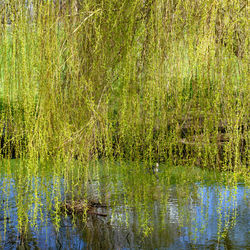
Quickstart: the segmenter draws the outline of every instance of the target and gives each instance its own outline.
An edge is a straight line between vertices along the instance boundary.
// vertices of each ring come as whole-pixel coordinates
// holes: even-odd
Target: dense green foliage
[[[228,1],[224,0],[180,0],[147,0],[121,1],[107,0],[35,1],[8,0],[1,1],[0,54],[1,114],[2,150],[3,156],[14,154],[18,157],[45,158],[57,156],[70,159],[76,157],[82,160],[89,160],[97,157],[120,158],[149,161],[164,161],[169,160],[174,163],[186,163],[230,169],[247,167],[249,148],[249,94],[248,75],[247,2],[243,0]]]
[[[37,226],[37,219],[42,216],[46,207],[51,214],[58,229],[61,216],[62,193],[73,202],[82,199],[86,202],[93,193],[96,200],[111,205],[113,214],[122,207],[128,225],[130,216],[127,208],[135,207],[138,217],[138,225],[146,235],[152,231],[153,205],[154,200],[160,200],[160,211],[165,215],[172,185],[176,184],[176,192],[181,216],[186,213],[182,208],[188,206],[192,197],[194,201],[202,199],[202,195],[197,195],[199,189],[207,180],[206,171],[190,167],[194,165],[219,170],[234,170],[234,174],[224,171],[215,181],[230,191],[230,198],[224,202],[231,210],[236,211],[237,185],[241,180],[248,185],[249,135],[250,100],[248,62],[248,9],[246,0],[64,0],[5,0],[0,2],[0,131],[1,139],[0,194],[8,196],[12,187],[16,196],[18,227],[20,231]],[[233,223],[218,218],[218,239],[229,230],[230,223],[234,226],[236,215],[235,211]],[[156,162],[160,162],[161,171],[157,177],[147,168]],[[8,200],[3,204],[4,218],[7,224]],[[221,197],[217,212],[222,214],[223,193],[218,192]],[[160,226],[165,227],[164,215],[160,221]],[[105,164],[100,164],[100,160],[107,160]],[[187,221],[193,216],[190,211]],[[10,161],[11,156],[19,160]],[[176,165],[189,166],[184,169]]]

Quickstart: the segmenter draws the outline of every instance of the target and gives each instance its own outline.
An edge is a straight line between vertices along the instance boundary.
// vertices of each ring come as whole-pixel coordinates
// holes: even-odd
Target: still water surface
[[[226,184],[222,179],[197,170],[193,171],[161,165],[158,177],[146,171],[144,167],[137,168],[131,164],[110,164],[107,168],[100,164],[91,172],[88,179],[80,183],[78,173],[77,182],[65,183],[65,179],[70,176],[61,171],[57,172],[52,168],[46,168],[46,171],[36,171],[36,175],[31,175],[33,170],[29,173],[14,166],[10,168],[9,172],[2,170],[0,182],[0,249],[36,249],[158,249],[247,249],[250,245],[249,237],[250,215],[249,188],[242,183]],[[84,193],[83,197],[100,202],[108,207],[95,208],[97,212],[107,216],[101,216],[96,214],[88,215],[84,222],[82,216],[65,215],[55,211],[61,201],[73,196],[78,199]],[[26,227],[26,233],[18,232],[18,226]],[[67,190],[72,190],[73,185],[78,191],[73,194]],[[30,177],[19,177],[24,173]]]

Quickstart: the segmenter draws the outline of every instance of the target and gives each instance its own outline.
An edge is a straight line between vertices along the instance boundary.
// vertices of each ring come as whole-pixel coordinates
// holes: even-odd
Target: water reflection
[[[97,171],[92,167],[93,172],[87,180],[81,183],[74,180],[65,184],[64,179],[71,179],[63,172],[51,174],[49,170],[39,176],[25,179],[20,177],[20,168],[17,175],[13,170],[10,175],[2,171],[0,182],[0,248],[7,249],[17,248],[66,249],[115,249],[124,248],[147,249],[191,249],[195,248],[224,249],[236,248],[245,250],[250,244],[248,235],[250,214],[249,207],[249,188],[241,184],[231,186],[214,181],[210,183],[208,177],[191,178],[187,174],[179,175],[178,171],[185,172],[185,170],[178,169],[177,172],[161,166],[162,170],[159,174],[159,180],[144,173],[143,168],[135,170],[135,174],[125,175],[124,169],[121,165],[119,169],[108,166],[108,170],[103,167]],[[88,215],[85,219],[78,215],[69,215],[64,217],[59,208],[62,200],[72,198],[77,199],[82,198],[100,202],[108,206],[96,208],[98,213]],[[126,170],[132,174],[130,167],[126,165]],[[108,215],[106,217],[97,215],[99,213]]]

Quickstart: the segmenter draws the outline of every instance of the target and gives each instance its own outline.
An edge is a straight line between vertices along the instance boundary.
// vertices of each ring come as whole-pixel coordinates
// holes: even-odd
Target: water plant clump
[[[37,0],[6,0],[0,2],[0,130],[1,144],[0,157],[5,166],[5,174],[12,178],[13,171],[6,159],[16,158],[21,161],[16,166],[20,175],[15,182],[18,186],[20,231],[29,219],[24,210],[35,200],[37,205],[32,216],[34,226],[43,199],[38,195],[36,187],[45,185],[39,177],[44,174],[42,165],[52,161],[53,196],[45,192],[48,208],[56,211],[55,224],[59,225],[60,217],[57,212],[61,211],[63,199],[69,209],[86,206],[82,213],[86,215],[89,204],[98,203],[105,190],[101,184],[99,168],[94,165],[101,160],[119,163],[113,167],[103,167],[112,180],[111,185],[114,190],[126,187],[125,183],[130,183],[127,188],[131,193],[126,194],[124,202],[129,205],[147,203],[149,208],[152,204],[144,196],[150,189],[152,183],[171,181],[170,173],[153,175],[149,174],[140,183],[145,189],[137,187],[139,196],[131,194],[135,187],[130,182],[133,174],[145,172],[158,162],[189,167],[196,165],[204,169],[219,170],[229,175],[230,183],[235,186],[239,179],[248,184],[249,138],[249,106],[248,61],[249,47],[247,33],[248,8],[245,0],[229,1],[223,0],[219,1],[185,0],[181,1],[143,0],[128,1],[100,0],[43,1]],[[106,199],[113,207],[122,196],[118,191]],[[143,213],[138,219],[142,225],[150,231],[148,215]],[[21,188],[27,181],[34,191],[36,197],[30,196],[23,198],[28,191]],[[96,201],[91,201],[86,191],[91,186],[96,193]],[[122,162],[133,162],[133,168],[121,166]],[[123,182],[114,181],[118,172]]]

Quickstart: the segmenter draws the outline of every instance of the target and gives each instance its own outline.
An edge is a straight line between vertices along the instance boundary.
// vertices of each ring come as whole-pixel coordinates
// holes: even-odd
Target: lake
[[[249,187],[242,176],[230,172],[222,173],[192,167],[172,166],[162,162],[156,175],[147,164],[126,162],[93,162],[85,166],[76,161],[70,163],[40,162],[34,162],[15,160],[5,161],[1,164],[0,187],[0,249],[18,249],[104,249],[247,249],[250,245],[249,236],[250,216]],[[90,204],[91,208],[86,211],[78,212],[76,205],[81,203]],[[65,204],[71,204],[73,212],[65,211]]]

